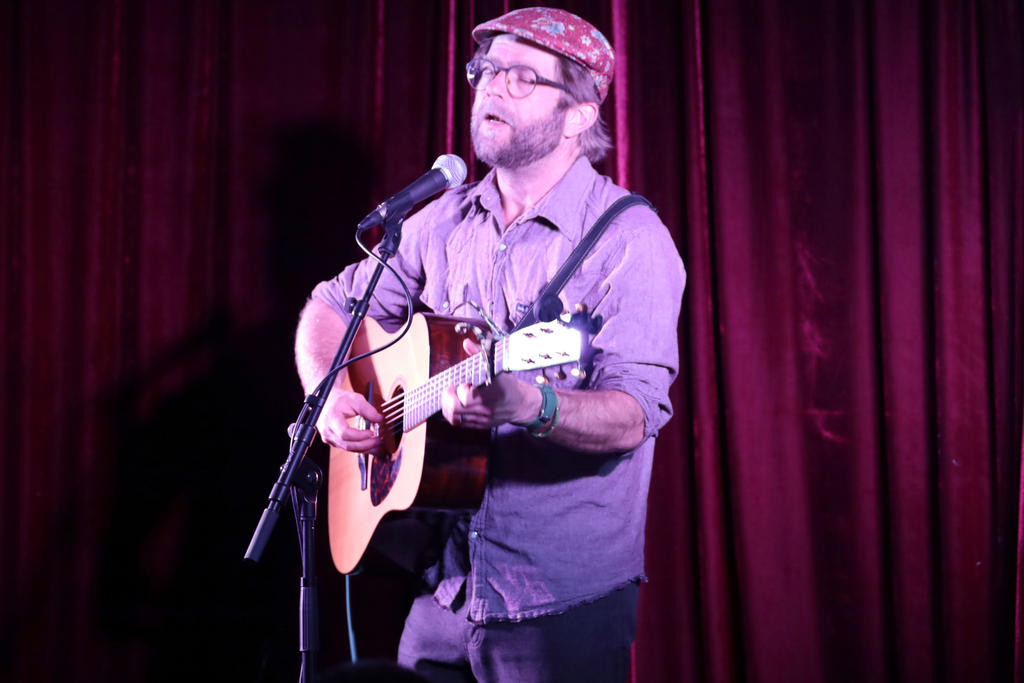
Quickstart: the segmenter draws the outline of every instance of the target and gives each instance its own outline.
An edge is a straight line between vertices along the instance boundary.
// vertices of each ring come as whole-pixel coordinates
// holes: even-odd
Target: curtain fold
[[[558,4],[595,22],[620,48],[619,70],[604,112],[617,147],[600,169],[654,201],[688,266],[673,420],[660,432],[649,506],[647,554],[633,669],[634,681],[1022,681],[1022,437],[1024,425],[1024,14],[1019,0],[854,2],[576,0]],[[0,558],[0,679],[29,681],[226,679],[277,680],[294,675],[296,554],[289,522],[280,524],[260,568],[239,563],[286,447],[284,431],[302,400],[290,353],[295,318],[311,285],[358,257],[350,227],[378,201],[419,174],[442,152],[461,154],[480,178],[467,135],[471,97],[460,68],[472,54],[471,26],[523,4],[498,0],[190,2],[15,0],[0,4],[0,295],[2,414]],[[357,633],[363,655],[393,656],[413,582],[380,562],[356,580]],[[325,666],[345,658],[340,581],[320,544]]]

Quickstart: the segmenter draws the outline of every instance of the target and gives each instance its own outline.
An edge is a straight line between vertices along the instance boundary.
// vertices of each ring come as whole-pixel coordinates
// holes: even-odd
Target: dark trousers
[[[399,662],[434,682],[528,683],[575,681],[622,683],[627,680],[630,662],[630,649],[635,635],[638,586],[632,583],[594,602],[575,607],[564,613],[512,623],[475,624],[466,620],[467,604],[454,612],[440,607],[430,594],[416,598],[406,621],[399,648]]]

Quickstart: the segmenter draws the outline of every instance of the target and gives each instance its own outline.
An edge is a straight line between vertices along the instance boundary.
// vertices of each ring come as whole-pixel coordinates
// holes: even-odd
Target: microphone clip
[[[385,217],[383,224],[383,229],[384,235],[377,249],[382,255],[386,254],[389,258],[394,256],[398,251],[399,246],[402,234],[402,227],[405,218],[405,214],[391,213]]]

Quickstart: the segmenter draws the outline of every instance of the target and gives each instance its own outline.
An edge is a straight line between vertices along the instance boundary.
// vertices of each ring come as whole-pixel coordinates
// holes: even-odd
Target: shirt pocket
[[[445,284],[447,280],[446,273],[438,273],[437,275],[428,279],[420,295],[420,300],[421,306],[416,310],[443,315],[448,315],[451,306]]]

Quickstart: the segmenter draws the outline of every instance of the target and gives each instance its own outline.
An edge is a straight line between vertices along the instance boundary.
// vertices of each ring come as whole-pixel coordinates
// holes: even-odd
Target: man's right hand
[[[329,396],[317,424],[321,439],[327,444],[350,452],[382,454],[384,442],[373,427],[383,422],[383,416],[360,394],[335,388]],[[359,429],[350,425],[349,419],[361,417],[371,424],[371,429]]]
[[[299,373],[305,392],[311,392],[317,386],[331,365],[334,354],[346,329],[346,324],[328,304],[313,297],[307,303],[301,314],[296,336],[296,360]],[[380,454],[384,452],[383,441],[374,429],[359,429],[349,424],[350,419],[361,417],[373,425],[380,425],[384,418],[361,394],[343,390],[340,375],[335,388],[331,391],[316,426],[323,442],[350,452]]]

